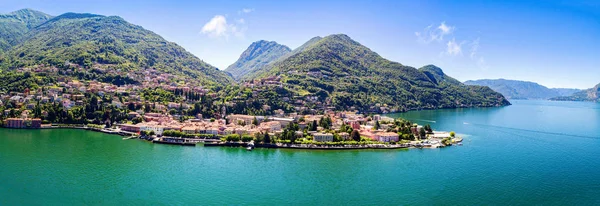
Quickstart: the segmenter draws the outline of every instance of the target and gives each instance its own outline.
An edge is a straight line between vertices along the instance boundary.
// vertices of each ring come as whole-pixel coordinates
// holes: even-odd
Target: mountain
[[[113,71],[139,71],[149,68],[153,68],[159,71],[195,81],[203,85],[224,85],[233,83],[232,78],[225,73],[199,59],[175,43],[167,41],[158,35],[137,25],[132,24],[117,16],[105,16],[93,14],[66,13],[50,19],[32,28],[21,37],[20,43],[13,46],[0,57],[0,68],[7,70],[15,69],[43,64],[61,67],[66,65],[75,64],[89,71],[95,68]]]
[[[30,30],[36,26],[52,18],[52,16],[41,12],[28,9],[24,9],[6,14],[0,14],[0,52],[4,51],[13,46],[19,43],[21,38]]]
[[[281,59],[248,77],[250,79],[280,76],[286,88],[296,95],[317,97],[323,102],[330,101],[337,109],[360,108],[375,110],[379,107],[387,106],[394,111],[404,111],[414,109],[452,108],[461,107],[484,106],[501,106],[510,104],[502,95],[486,87],[465,85],[458,81],[445,75],[441,69],[432,65],[417,69],[387,60],[344,34],[339,34],[320,38],[314,38],[299,50],[295,50],[291,56]]]
[[[274,66],[273,65],[286,59],[294,55],[303,51],[310,46],[315,43],[319,41],[323,37],[314,37],[299,47],[279,57],[279,58],[274,60],[269,63],[257,68],[252,71],[249,72],[244,75],[243,75],[236,79],[239,80],[245,81],[250,80],[255,77],[256,77],[256,74],[265,72],[266,71],[267,71]]]
[[[237,61],[233,64],[228,67],[225,71],[230,73],[234,79],[238,80],[245,75],[263,67],[268,64],[291,52],[291,49],[286,46],[277,43],[273,41],[266,41],[262,40],[253,43],[242,53]]]
[[[559,95],[557,96],[570,96],[578,92],[579,92],[583,91],[580,89],[562,88],[549,88],[552,90],[558,93]]]
[[[275,61],[275,62],[279,62],[284,60],[294,55],[303,51],[311,46],[322,39],[323,38],[318,36],[312,38],[308,41],[303,44],[299,47],[288,53],[284,55],[280,58]]]
[[[503,94],[506,98],[511,99],[547,99],[555,97],[564,96],[568,96],[580,90],[574,89],[562,89],[564,88],[551,89],[533,82],[513,80],[499,79],[481,79],[483,80],[466,81],[465,84],[470,85],[474,85],[487,86],[494,90]]]
[[[562,101],[591,101],[600,102],[600,83],[592,88],[585,90],[577,92],[569,96],[563,96],[559,97],[551,98],[551,100]]]

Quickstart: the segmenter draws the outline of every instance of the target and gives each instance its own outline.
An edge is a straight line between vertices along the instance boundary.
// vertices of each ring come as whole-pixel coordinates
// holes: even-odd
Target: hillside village
[[[1,115],[4,127],[23,128],[50,128],[54,125],[70,124],[75,125],[101,125],[106,128],[137,134],[154,135],[160,137],[167,134],[190,138],[225,138],[232,135],[247,136],[252,140],[259,136],[272,135],[272,143],[309,142],[385,142],[392,143],[412,141],[435,136],[430,127],[417,126],[405,120],[396,120],[378,115],[366,115],[355,112],[340,112],[330,105],[330,101],[321,102],[319,98],[314,96],[284,96],[280,101],[290,105],[286,110],[273,108],[267,104],[258,105],[260,110],[270,115],[253,115],[229,113],[227,110],[235,108],[237,104],[244,103],[244,98],[233,98],[217,106],[217,112],[205,114],[198,107],[203,107],[201,99],[213,98],[219,102],[223,100],[208,88],[175,83],[170,76],[149,68],[142,73],[129,73],[124,75],[133,80],[140,80],[139,84],[116,84],[91,80],[83,80],[61,75],[54,76],[55,81],[31,89],[27,88],[22,92],[9,92],[0,94],[0,107],[4,108]],[[261,96],[262,92],[272,91],[285,85],[278,76],[243,82],[239,90],[249,92],[250,98]],[[57,68],[39,66],[34,68],[22,68],[18,71],[34,76],[51,75]],[[172,101],[161,99],[153,99],[144,94],[150,88],[163,90]],[[84,110],[95,109],[89,117]],[[352,132],[358,133],[358,137],[352,138]],[[269,102],[268,100],[258,99],[257,101]],[[449,135],[436,137],[444,139]],[[385,107],[380,108],[387,111]]]

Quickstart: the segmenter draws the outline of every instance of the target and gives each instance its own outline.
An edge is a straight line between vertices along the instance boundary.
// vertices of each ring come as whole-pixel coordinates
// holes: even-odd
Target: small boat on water
[[[249,146],[245,149],[248,151],[252,151],[253,149],[253,148]]]
[[[248,143],[247,148],[246,146],[247,151],[252,151],[254,147],[254,144],[252,143]]]
[[[456,144],[459,146],[462,146],[463,144],[464,143],[460,142]]]
[[[185,146],[195,146],[196,144],[197,143],[186,141],[185,139],[181,138],[170,138],[165,137],[161,138],[156,138],[152,141],[153,143],[164,144],[180,145]]]

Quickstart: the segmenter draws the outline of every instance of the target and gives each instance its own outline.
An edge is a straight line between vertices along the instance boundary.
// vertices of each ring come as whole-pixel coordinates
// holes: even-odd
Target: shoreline
[[[180,138],[183,142],[171,142],[159,140],[154,140],[154,138],[143,138],[141,136],[128,132],[120,132],[88,127],[66,126],[50,126],[52,127],[30,128],[11,128],[1,127],[5,129],[21,129],[32,130],[39,129],[43,130],[48,129],[76,129],[122,136],[135,136],[135,138],[129,138],[134,139],[150,141],[154,144],[162,144],[186,146],[197,146],[201,144],[205,147],[231,147],[244,148],[248,146],[248,143],[238,142],[205,141],[208,139],[194,139]],[[306,144],[276,143],[274,144],[255,144],[254,148],[290,149],[299,150],[363,150],[367,149],[384,150],[409,149],[436,148],[446,147],[452,145],[442,146],[416,146],[413,144],[370,144],[348,145],[328,145]],[[189,140],[197,140],[191,143]],[[462,142],[462,139],[457,142]]]

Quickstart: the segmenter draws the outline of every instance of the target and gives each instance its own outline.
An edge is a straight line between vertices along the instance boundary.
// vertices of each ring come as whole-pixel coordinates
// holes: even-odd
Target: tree
[[[310,126],[310,131],[317,131],[317,121],[315,120],[314,119],[311,125],[310,124],[311,128]]]
[[[143,122],[143,118],[139,116],[137,117],[136,117],[132,119],[132,123],[135,124]]]
[[[360,141],[361,139],[360,132],[359,134],[358,130],[353,130],[350,135],[351,138],[355,141]]]
[[[131,111],[135,111],[135,104],[133,103],[129,103],[128,105],[128,109]]]
[[[261,135],[263,134],[257,132],[257,133],[254,134],[254,140],[257,144],[258,143],[264,142],[264,135]]]
[[[144,111],[145,113],[149,113],[151,111],[151,107],[149,103],[146,103],[144,106]]]
[[[240,141],[240,135],[236,134],[231,134],[226,136],[226,141],[231,142],[236,142]]]
[[[271,143],[271,139],[268,133],[265,133],[264,138],[264,142],[267,143]]]
[[[405,140],[413,140],[414,138],[412,135],[408,134],[402,134],[402,139]]]
[[[258,122],[257,118],[255,117],[254,116],[252,123],[253,125],[258,126],[259,123]]]
[[[426,133],[433,133],[431,126],[428,124],[424,126],[426,131],[428,132]]]
[[[290,131],[292,130],[288,131],[289,134],[288,135],[290,139],[291,143],[295,143],[295,142],[297,138],[295,134],[295,131]]]
[[[251,136],[247,135],[243,135],[241,139],[243,143],[244,142],[249,142],[254,138]]]
[[[455,137],[455,132],[453,131],[451,131],[450,134],[451,137]]]
[[[322,118],[319,121],[319,126],[320,126],[326,129],[329,129],[332,124],[332,121],[330,117],[328,116],[326,116]]]
[[[422,126],[419,131],[419,134],[421,138],[424,138],[426,136],[426,132],[424,128]]]

